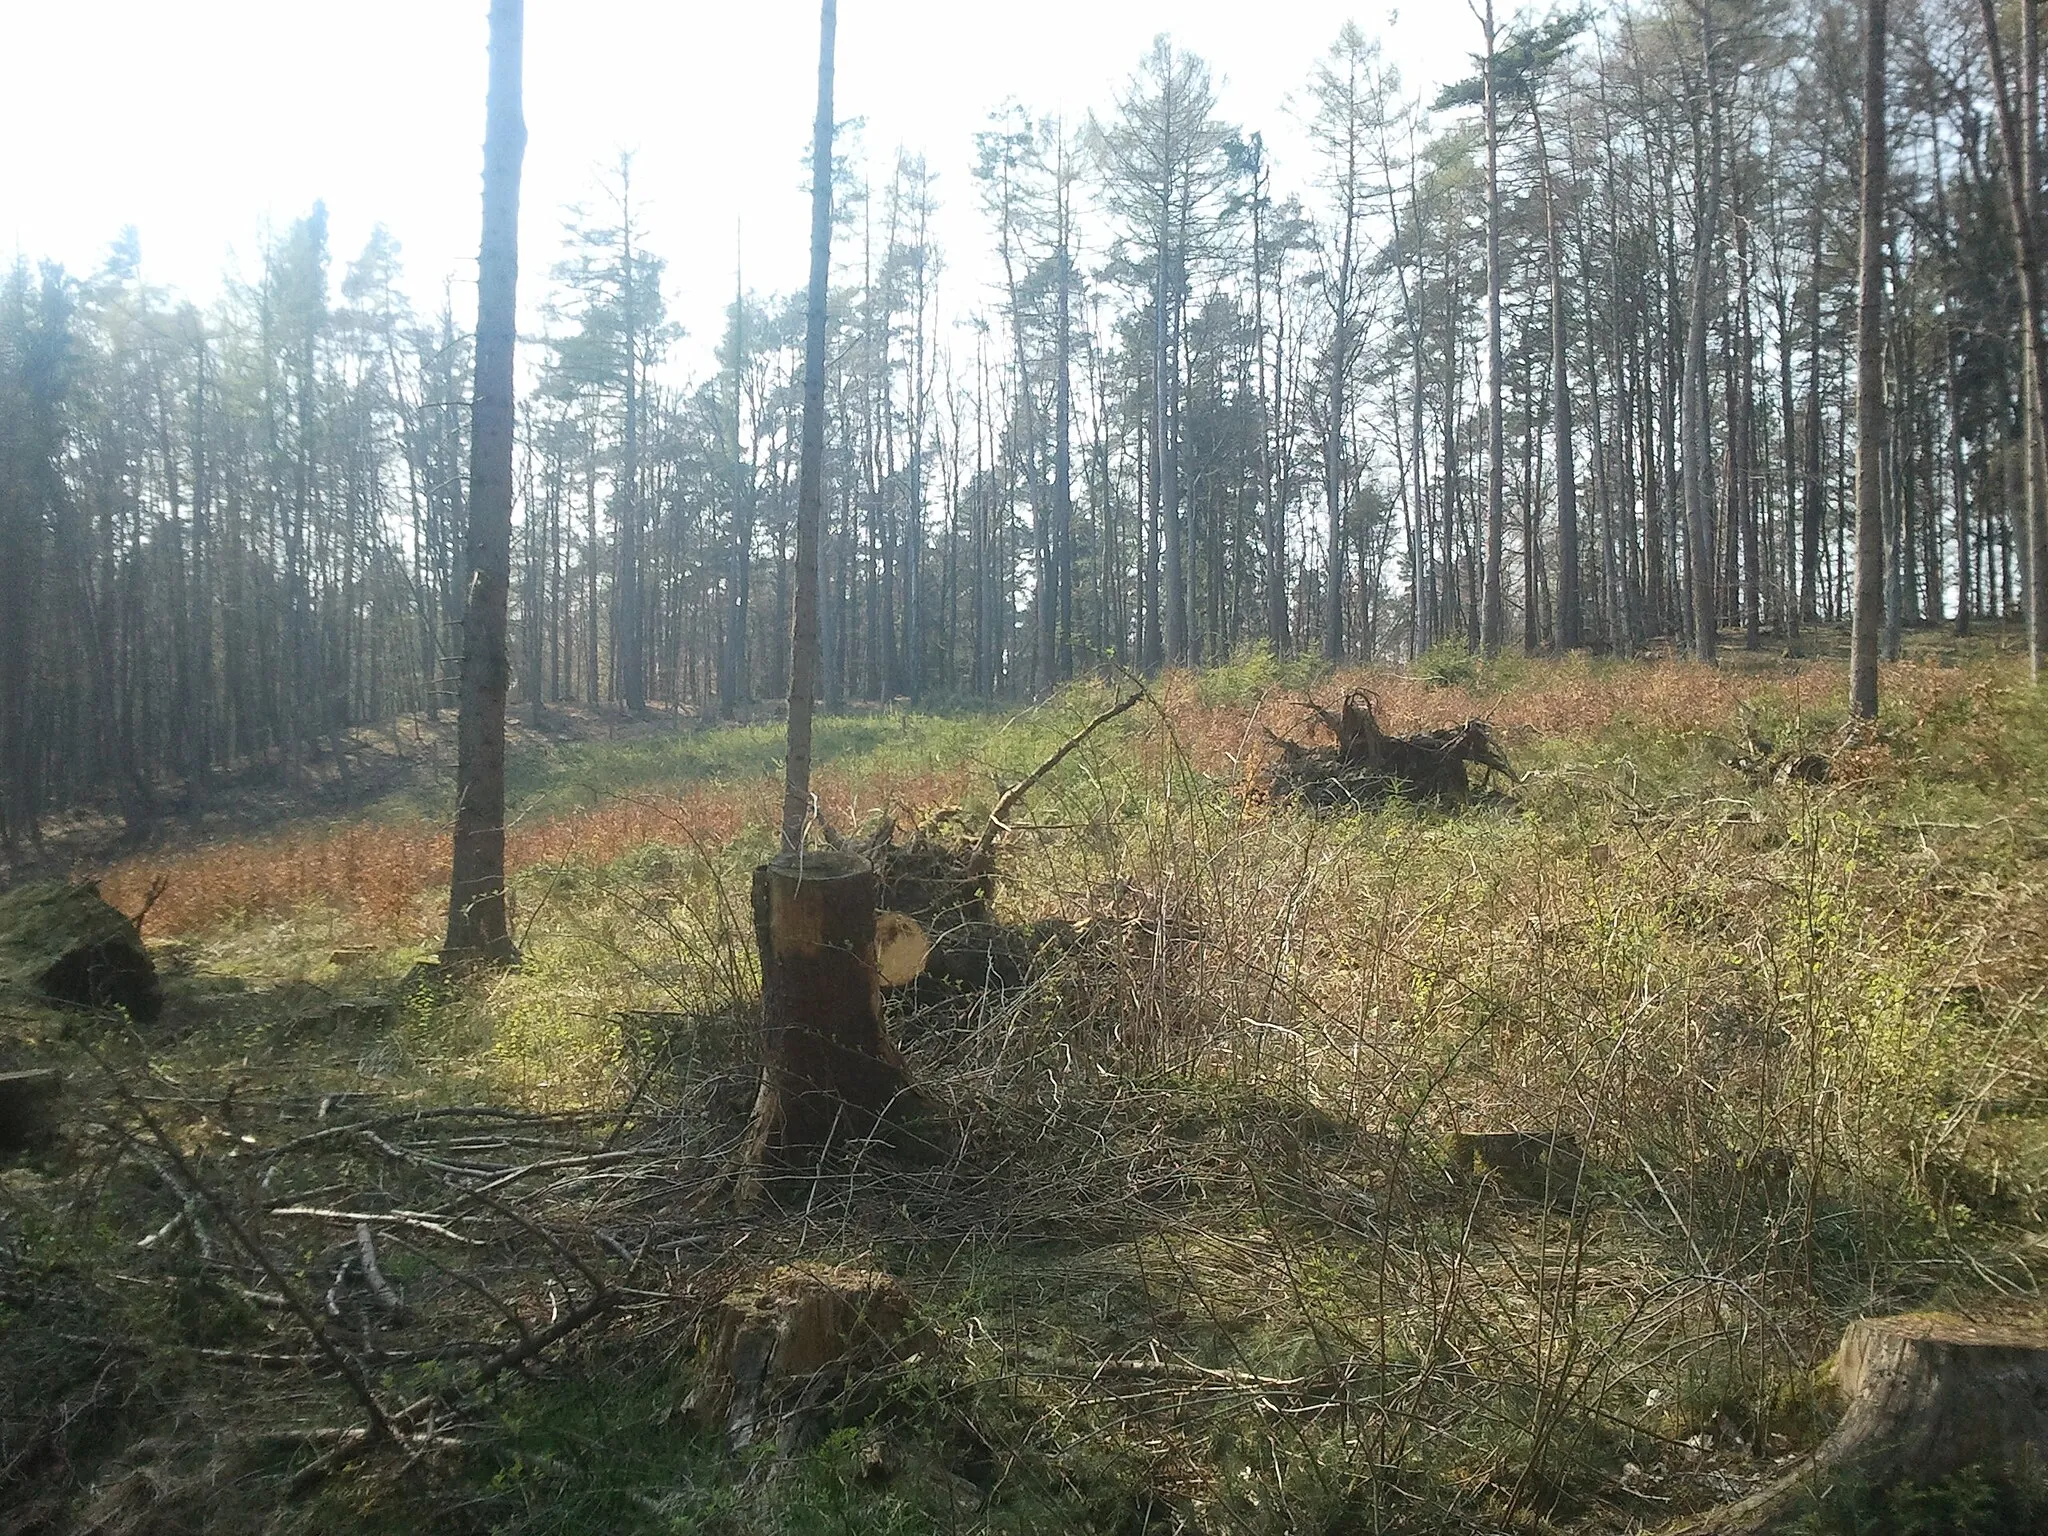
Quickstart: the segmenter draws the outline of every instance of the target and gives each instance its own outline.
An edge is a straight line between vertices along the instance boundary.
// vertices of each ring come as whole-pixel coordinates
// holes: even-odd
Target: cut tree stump
[[[1491,1174],[1509,1193],[1551,1204],[1575,1204],[1584,1168],[1584,1157],[1575,1135],[1561,1130],[1497,1130],[1458,1132],[1451,1137],[1450,1163],[1467,1181],[1478,1174]]]
[[[737,1449],[773,1431],[780,1442],[795,1442],[823,1426],[830,1406],[854,1377],[896,1361],[916,1347],[912,1300],[896,1280],[881,1271],[815,1264],[781,1266],[726,1293],[712,1314],[700,1380],[684,1407],[705,1428],[723,1428]]]
[[[94,884],[36,883],[0,895],[0,987],[30,993],[52,1001],[93,1008],[123,1008],[137,1021],[151,1022],[159,1015],[163,1001],[156,970],[133,922],[103,900]]]
[[[1834,1481],[1852,1480],[1879,1485],[1936,1483],[1970,1466],[1991,1473],[2048,1469],[2048,1327],[1981,1324],[1948,1314],[1919,1313],[1856,1321],[1846,1330],[1835,1359],[1836,1380],[1847,1410],[1832,1434],[1813,1454],[1763,1490],[1680,1528],[1685,1536],[1757,1536],[1786,1524]]]
[[[62,1086],[62,1075],[53,1068],[0,1072],[0,1150],[13,1151],[28,1147],[48,1138],[56,1129]]]
[[[878,878],[867,859],[834,849],[782,855],[753,871],[752,907],[763,980],[762,1013],[763,1073],[749,1136],[747,1162],[755,1169],[786,1171],[818,1166],[828,1154],[873,1141],[899,1152],[925,1150],[926,1107],[912,1086],[907,1066],[884,1029],[877,941]]]

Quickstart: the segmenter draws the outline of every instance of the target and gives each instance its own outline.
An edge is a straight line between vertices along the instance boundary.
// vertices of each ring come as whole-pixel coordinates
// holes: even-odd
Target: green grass
[[[100,1358],[65,1337],[137,1340],[134,1393],[49,1495],[75,1514],[139,1467],[247,1525],[274,1507],[282,1529],[620,1531],[1618,1530],[1712,1501],[1711,1478],[1816,1441],[1829,1419],[1817,1373],[1847,1317],[1920,1305],[1975,1306],[2033,1289],[2048,1153],[2041,1003],[2048,866],[2048,705],[2000,660],[1899,675],[1878,734],[1841,752],[1839,690],[1801,693],[1794,663],[1756,657],[1740,703],[1681,716],[1626,662],[1431,664],[1445,709],[1555,696],[1597,726],[1515,729],[1508,747],[1526,778],[1509,804],[1318,819],[1243,796],[1253,708],[1292,729],[1283,700],[1321,674],[1256,652],[1172,690],[1163,713],[1120,720],[1039,789],[1004,857],[1000,913],[1081,923],[1086,940],[1023,991],[895,1018],[906,1051],[961,1126],[956,1165],[824,1192],[805,1210],[738,1221],[704,1191],[746,1112],[754,972],[744,890],[764,829],[718,844],[660,841],[526,882],[526,967],[452,996],[406,990],[401,950],[342,957],[321,911],[194,935],[163,1034],[97,1038],[134,1082],[147,1056],[165,1110],[210,1175],[251,1200],[237,1161],[306,1133],[322,1094],[367,1093],[375,1109],[485,1102],[589,1115],[548,1136],[645,1148],[631,1181],[535,1191],[532,1215],[605,1266],[639,1248],[631,1309],[536,1371],[468,1401],[462,1443],[401,1476],[378,1462],[287,1505],[279,1485],[304,1454],[197,1454],[166,1425],[350,1422],[331,1377],[243,1370],[194,1350],[291,1347],[289,1320],[249,1314],[221,1263],[182,1246],[134,1247],[177,1208],[134,1148],[106,1135],[12,1172],[1,1284],[19,1337],[10,1405],[82,1392]],[[795,1253],[882,1265],[906,1281],[935,1330],[922,1359],[869,1384],[846,1421],[792,1457],[729,1451],[680,1415],[697,1367],[696,1315],[726,1277]],[[968,817],[1102,704],[1096,691],[1009,714],[857,716],[820,721],[820,757],[854,784],[967,772]],[[776,733],[752,727],[552,746],[515,762],[516,798],[531,817],[775,774]],[[1568,1129],[1589,1157],[1580,1204],[1552,1211],[1446,1166],[1451,1132],[1484,1124]],[[433,1181],[315,1143],[280,1166],[272,1197],[428,1204]],[[503,1326],[421,1260],[393,1252],[390,1271],[421,1298],[424,1336]],[[1728,764],[1749,735],[1836,756],[1840,776],[1821,786],[1748,779]],[[491,1251],[489,1281],[543,1319],[559,1301],[531,1238]],[[332,1237],[278,1227],[285,1257],[314,1293],[333,1273]],[[1823,1531],[1919,1531],[1907,1495]],[[396,1364],[383,1388],[403,1401],[452,1367]]]

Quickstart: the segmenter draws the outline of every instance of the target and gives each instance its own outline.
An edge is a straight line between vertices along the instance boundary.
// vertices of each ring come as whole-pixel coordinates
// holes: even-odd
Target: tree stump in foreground
[[[858,1375],[881,1368],[918,1346],[920,1330],[912,1328],[913,1306],[907,1293],[891,1276],[875,1270],[803,1263],[777,1268],[726,1293],[710,1318],[700,1380],[684,1407],[705,1428],[723,1428],[735,1449],[771,1434],[799,1443],[829,1418],[832,1404]]]
[[[762,1021],[764,1069],[749,1136],[749,1165],[758,1170],[796,1171],[817,1166],[830,1154],[875,1141],[899,1152],[928,1149],[922,1132],[927,1112],[911,1084],[906,1064],[885,1033],[876,945],[879,882],[868,860],[834,850],[783,854],[753,871],[752,908],[763,978]]]
[[[1808,1493],[1820,1493],[1832,1479],[1854,1479],[1878,1484],[1935,1483],[1973,1465],[1986,1471],[2048,1468],[2048,1327],[1988,1326],[1945,1314],[1923,1313],[1856,1321],[1846,1331],[1836,1358],[1836,1375],[1848,1409],[1832,1434],[1812,1455],[1768,1487],[1683,1528],[1691,1536],[1747,1536],[1772,1530],[1799,1513]]]

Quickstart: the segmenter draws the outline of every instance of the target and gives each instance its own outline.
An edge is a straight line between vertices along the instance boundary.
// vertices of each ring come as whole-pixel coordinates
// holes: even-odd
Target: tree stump
[[[1771,1485],[1682,1529],[1690,1536],[1756,1536],[1782,1526],[1831,1481],[1851,1479],[1879,1485],[1936,1483],[1970,1466],[1989,1472],[2048,1468],[2048,1327],[1989,1326],[1947,1314],[1923,1313],[1859,1320],[1846,1330],[1835,1360],[1836,1381],[1848,1407],[1831,1436],[1809,1457]]]
[[[876,944],[879,882],[867,859],[830,850],[783,854],[753,871],[752,906],[763,981],[762,1014],[763,1073],[750,1131],[748,1164],[759,1170],[788,1170],[818,1166],[830,1153],[877,1141],[899,1152],[924,1149],[925,1107],[913,1088],[905,1062],[885,1032]]]
[[[61,1074],[54,1069],[33,1069],[0,1073],[0,1150],[15,1151],[32,1146],[53,1134],[56,1128],[63,1084]]]
[[[684,1407],[705,1428],[723,1428],[736,1449],[772,1431],[780,1439],[799,1440],[821,1426],[828,1407],[855,1375],[884,1366],[915,1347],[910,1297],[890,1275],[877,1271],[813,1264],[780,1267],[725,1294],[710,1318],[700,1380]]]
[[[152,1022],[160,1013],[163,1001],[155,968],[133,922],[102,899],[95,885],[31,884],[0,895],[0,983],[57,1002],[95,1008],[122,1007],[137,1021]]]
[[[1508,1193],[1550,1204],[1575,1204],[1586,1161],[1575,1136],[1562,1130],[1457,1131],[1450,1140],[1450,1164],[1467,1181],[1479,1174],[1491,1174]]]

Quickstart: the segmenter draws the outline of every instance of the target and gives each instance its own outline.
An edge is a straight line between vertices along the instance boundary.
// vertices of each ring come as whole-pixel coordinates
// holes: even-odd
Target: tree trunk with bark
[[[2033,110],[2015,103],[1994,0],[1979,0],[2002,156],[2009,215],[2014,233],[2022,302],[2022,338],[2026,431],[2025,484],[2026,615],[2030,661],[2036,683],[2048,682],[2043,648],[2048,646],[2048,583],[2042,580],[2048,561],[2048,516],[2043,516],[2044,444],[2048,431],[2048,352],[2044,352],[2043,323],[2048,297],[2044,290],[2036,198],[2032,194],[2038,159],[2034,144]],[[2026,82],[2031,85],[2038,48],[2033,7],[2022,4],[2027,61]]]
[[[1851,662],[1852,712],[1861,718],[1874,719],[1878,710],[1878,650],[1884,613],[1885,558],[1882,442],[1885,430],[1884,383],[1884,211],[1887,165],[1885,114],[1885,58],[1886,0],[1867,0],[1865,27],[1863,102],[1864,115],[1859,316],[1856,483],[1856,594],[1852,617]]]
[[[836,0],[822,0],[820,57],[812,165],[812,225],[802,409],[791,648],[787,705],[786,766],[781,845],[785,853],[801,853],[810,814],[810,780],[813,712],[819,665],[820,534],[824,499],[823,476],[825,359],[832,209],[833,88]]]
[[[1490,657],[1499,653],[1504,638],[1504,606],[1502,556],[1504,539],[1505,447],[1501,379],[1503,364],[1500,228],[1501,216],[1498,168],[1498,106],[1495,78],[1495,22],[1492,1],[1487,0],[1484,12],[1483,109],[1487,172],[1486,203],[1486,237],[1489,448],[1482,608],[1480,630],[1481,650]]]
[[[807,853],[785,852],[753,872],[752,907],[763,980],[764,1073],[753,1116],[748,1163],[758,1169],[799,1170],[881,1138],[898,1152],[913,1144],[922,1114],[904,1062],[884,1031],[876,933],[879,882],[871,862],[854,854],[815,849]]]
[[[830,258],[835,0],[822,0],[820,57],[812,168],[812,236],[802,423],[782,849],[777,859],[756,869],[751,897],[763,980],[762,1013],[763,1075],[749,1135],[747,1164],[755,1173],[816,1165],[828,1155],[910,1123],[914,1118],[907,1068],[884,1032],[875,945],[878,880],[870,863],[854,855],[804,851],[810,815],[811,725],[819,657],[818,597],[820,528],[822,523],[825,349]]]
[[[472,439],[471,488],[467,538],[469,575],[465,608],[458,733],[457,802],[444,963],[511,964],[519,957],[510,930],[505,871],[505,708],[509,682],[507,623],[513,484],[518,199],[526,134],[521,104],[523,0],[493,0],[490,13],[490,62]]]
[[[1555,471],[1557,482],[1559,561],[1556,634],[1560,650],[1575,650],[1584,644],[1580,568],[1580,546],[1573,416],[1568,367],[1569,338],[1556,191],[1544,138],[1541,113],[1533,84],[1529,89],[1529,101],[1544,202],[1545,229],[1550,287],[1551,353]]]

